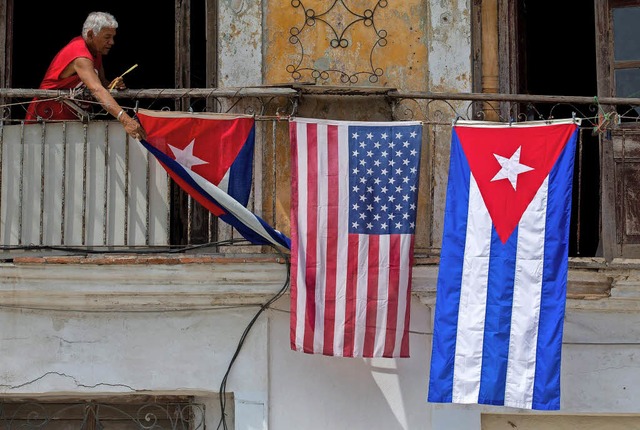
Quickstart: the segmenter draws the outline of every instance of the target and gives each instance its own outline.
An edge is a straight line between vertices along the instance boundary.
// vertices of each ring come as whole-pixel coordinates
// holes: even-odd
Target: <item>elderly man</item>
[[[40,85],[39,89],[59,89],[88,88],[93,96],[105,109],[109,113],[122,123],[127,134],[136,139],[146,139],[146,134],[140,123],[130,117],[111,95],[107,87],[125,88],[121,76],[110,83],[106,80],[102,62],[102,56],[107,55],[114,44],[114,40],[118,23],[112,15],[104,12],[91,12],[83,24],[82,35],[74,38],[54,57]],[[33,121],[39,118],[47,120],[69,120],[78,119],[81,112],[88,107],[80,105],[74,100],[39,100],[35,98],[29,106],[26,117],[26,121]]]

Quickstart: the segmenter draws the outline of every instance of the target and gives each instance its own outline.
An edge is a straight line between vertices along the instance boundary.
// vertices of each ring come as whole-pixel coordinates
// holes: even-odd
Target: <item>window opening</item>
[[[640,98],[640,25],[640,6],[631,6],[629,7],[613,7],[612,15],[614,47],[613,52],[614,60],[613,64],[615,88],[615,96]],[[619,114],[623,115],[626,122],[638,119],[633,117],[640,116],[640,107],[636,106],[625,111],[619,110]]]
[[[33,13],[33,3],[21,1],[14,1],[13,30],[12,88],[38,88],[47,67],[57,52],[74,37],[80,35],[85,18],[91,11],[105,11],[113,14],[119,24],[113,49],[104,59],[105,74],[109,80],[121,74],[135,64],[140,65],[125,77],[126,86],[131,89],[154,88],[174,88],[174,70],[175,10],[173,2],[158,2],[150,0],[119,2],[101,0],[89,2],[81,0],[67,0],[62,8],[58,2],[38,2],[38,13]],[[140,106],[153,109],[159,109],[166,105],[173,106],[173,100],[149,100],[140,101]],[[153,21],[145,24],[140,23],[139,17],[148,15],[149,9],[154,11]],[[24,118],[26,104],[24,109],[13,109],[12,118],[19,119]],[[36,28],[38,33],[46,36],[40,38],[38,44],[33,45],[32,36]],[[123,105],[133,107],[133,100],[122,100]]]
[[[546,0],[518,0],[519,68],[521,72],[519,93],[540,95],[595,96],[597,92],[594,1],[570,0],[561,2]],[[599,161],[598,136],[584,130],[576,156],[573,199],[570,256],[596,256],[599,240],[599,215],[600,201],[594,190],[599,190]],[[559,118],[570,118],[573,112],[582,117],[595,116],[592,105],[559,104],[543,106],[523,106],[529,120],[552,117]]]

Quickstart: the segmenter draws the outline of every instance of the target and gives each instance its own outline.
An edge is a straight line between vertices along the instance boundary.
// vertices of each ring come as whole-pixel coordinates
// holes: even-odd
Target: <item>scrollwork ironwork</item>
[[[459,119],[483,121],[490,117],[495,118],[499,121],[505,122],[547,121],[559,118],[573,117],[581,120],[582,127],[592,127],[596,129],[613,127],[625,118],[627,122],[633,121],[640,122],[640,117],[633,116],[634,108],[632,107],[624,114],[619,114],[613,109],[605,112],[601,106],[595,104],[583,105],[565,102],[548,103],[542,102],[503,102],[488,100],[456,100],[401,97],[390,99],[393,118],[397,120],[420,120],[426,123],[444,124],[454,122]],[[608,123],[603,126],[605,119]]]
[[[188,429],[197,430],[205,428],[205,408],[203,404],[189,403],[145,403],[137,406],[95,402],[77,403],[40,403],[32,402],[16,403],[10,402],[0,403],[0,425],[3,429],[46,430],[50,424],[56,424],[58,429],[61,422],[67,421],[72,425],[82,429],[87,428],[91,422],[91,428],[109,428],[108,422],[112,423],[118,422],[118,428],[129,428],[139,430],[167,430]]]
[[[296,82],[303,79],[303,73],[307,72],[314,81],[329,81],[332,74],[337,74],[342,84],[356,84],[362,75],[366,76],[370,83],[377,83],[384,72],[382,68],[374,66],[373,55],[377,47],[383,47],[387,45],[387,31],[383,29],[378,29],[375,22],[376,11],[380,8],[385,8],[388,4],[387,0],[378,0],[372,8],[368,8],[360,13],[354,11],[342,0],[336,0],[324,11],[318,12],[311,8],[305,7],[301,0],[291,0],[291,6],[295,9],[301,8],[304,16],[304,22],[300,27],[295,26],[290,29],[289,42],[293,45],[298,46],[300,55],[296,64],[290,64],[286,66],[286,70]],[[359,23],[368,28],[372,28],[376,38],[369,54],[369,69],[350,73],[346,71],[333,68],[320,69],[316,67],[303,67],[303,62],[305,58],[305,50],[300,36],[307,29],[315,27],[319,22],[328,27],[333,36],[329,41],[329,46],[333,49],[346,49],[352,44],[347,37],[348,30]],[[352,16],[353,20],[345,25],[341,30],[330,22],[328,17],[330,12],[339,5],[342,5],[346,12],[342,17]]]

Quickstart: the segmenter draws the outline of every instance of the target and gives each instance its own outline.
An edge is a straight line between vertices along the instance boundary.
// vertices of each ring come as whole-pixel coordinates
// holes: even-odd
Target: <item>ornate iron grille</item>
[[[205,429],[205,408],[203,404],[187,403],[117,403],[85,402],[72,403],[27,402],[0,402],[0,428],[4,430],[20,429],[25,430],[56,430],[60,429],[103,430],[115,429],[120,430],[192,430]]]

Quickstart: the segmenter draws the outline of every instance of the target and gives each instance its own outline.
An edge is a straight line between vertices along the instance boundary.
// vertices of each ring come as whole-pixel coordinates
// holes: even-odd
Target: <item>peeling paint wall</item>
[[[429,24],[427,30],[429,64],[429,90],[433,92],[471,92],[471,86],[471,36],[470,5],[468,0],[443,0],[430,2]]]
[[[220,0],[219,5],[219,36],[218,87],[227,87],[258,86],[262,84],[262,8],[259,2],[244,0]]]
[[[244,330],[257,312],[257,306],[247,307],[240,299],[243,290],[247,300],[257,294],[275,294],[286,275],[284,264],[260,267],[247,262],[246,273],[257,273],[252,284],[237,281],[238,266],[179,264],[163,267],[148,265],[93,266],[82,271],[71,267],[29,263],[20,268],[8,263],[0,267],[0,324],[3,328],[0,338],[0,390],[2,396],[29,397],[48,395],[66,396],[78,400],[94,395],[160,394],[193,395],[207,408],[207,428],[215,428],[219,420],[218,389]],[[427,403],[429,364],[433,327],[432,306],[412,295],[410,331],[410,359],[356,359],[307,354],[291,351],[289,337],[289,296],[285,295],[256,320],[229,375],[227,389],[234,397],[230,419],[235,419],[235,430],[278,429],[324,430],[328,428],[432,430],[509,428],[508,420],[523,428],[581,428],[581,414],[634,414],[629,419],[612,419],[620,425],[636,425],[640,419],[637,400],[640,395],[640,315],[635,298],[626,298],[606,311],[581,308],[597,301],[590,299],[568,309],[563,340],[562,395],[561,412],[551,414],[491,406]],[[233,307],[198,309],[225,287],[238,296]],[[426,291],[434,291],[438,269],[422,267],[414,283]],[[265,289],[267,278],[272,280],[271,289]],[[137,276],[127,276],[134,269]],[[44,307],[43,297],[50,298]]]
[[[409,91],[468,92],[471,87],[471,33],[469,0],[451,0],[429,1],[410,0],[401,2],[360,0],[329,2],[318,1],[304,2],[266,2],[265,13],[264,81],[269,84],[293,82],[348,86],[354,85],[396,88]]]
[[[471,92],[472,83],[471,70],[471,21],[469,0],[441,0],[430,2],[430,24],[428,30],[429,50],[429,91],[450,93]],[[434,243],[441,244],[442,236],[449,158],[450,127],[438,127],[431,135],[429,156],[434,158],[433,167],[433,195],[432,206],[434,223],[432,233]],[[427,109],[427,117],[451,122],[456,116],[457,112],[465,113],[469,102],[453,102],[449,104],[441,102],[432,102]]]

